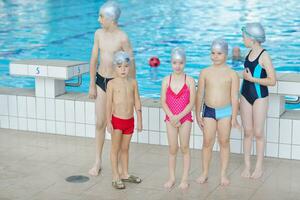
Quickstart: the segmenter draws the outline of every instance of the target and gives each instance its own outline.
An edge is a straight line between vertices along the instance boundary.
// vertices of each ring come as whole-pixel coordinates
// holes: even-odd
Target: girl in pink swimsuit
[[[195,83],[193,78],[188,76],[184,73],[184,69],[186,61],[185,51],[180,48],[173,48],[171,58],[173,72],[171,75],[164,78],[162,83],[161,96],[161,103],[166,115],[165,121],[166,121],[168,141],[169,145],[169,179],[164,185],[165,188],[170,189],[175,185],[175,177],[176,157],[178,149],[178,136],[179,134],[180,148],[183,155],[183,173],[181,181],[179,188],[183,189],[187,189],[189,185],[188,182],[188,177],[190,166],[190,157],[189,142],[192,123],[193,122],[192,117],[191,111],[194,105],[195,99]]]

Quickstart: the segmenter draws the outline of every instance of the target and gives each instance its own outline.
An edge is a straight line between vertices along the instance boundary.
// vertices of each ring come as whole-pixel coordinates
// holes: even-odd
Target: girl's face
[[[185,65],[185,61],[181,59],[172,59],[172,68],[174,72],[179,74],[183,72]]]
[[[213,64],[217,65],[221,65],[226,63],[227,55],[223,52],[216,49],[212,49],[211,54],[211,59],[213,63]]]
[[[100,14],[98,18],[98,22],[100,23],[103,28],[109,28],[109,26],[114,22],[111,20],[107,19],[104,15]]]
[[[253,44],[254,43],[252,39],[247,36],[246,33],[243,32],[243,39],[244,45],[248,48],[252,48]]]
[[[126,62],[118,64],[117,64],[115,68],[117,76],[122,78],[126,78],[128,76],[130,67],[128,63]]]

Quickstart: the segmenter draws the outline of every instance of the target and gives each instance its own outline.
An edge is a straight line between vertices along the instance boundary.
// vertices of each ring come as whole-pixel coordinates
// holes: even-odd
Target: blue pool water
[[[206,1],[178,0],[127,1],[119,0],[122,12],[119,24],[128,34],[134,49],[137,68],[137,75],[141,96],[159,98],[160,84],[163,77],[171,72],[170,61],[170,52],[173,47],[180,46],[186,48],[187,58],[186,72],[197,80],[200,70],[210,64],[209,49],[211,42],[214,38],[222,36],[229,42],[230,50],[234,46],[240,46],[244,55],[248,52],[243,46],[240,28],[248,21],[261,21],[265,27],[267,35],[267,41],[264,45],[271,55],[274,65],[278,71],[295,72],[300,72],[300,61],[299,57],[300,47],[299,29],[300,25],[299,4],[297,0],[283,1],[278,0],[254,1],[220,1],[216,0]],[[40,58],[78,60],[89,61],[94,32],[99,26],[97,20],[99,7],[104,1],[82,0],[75,1],[59,0],[48,1],[15,0],[11,1],[0,1],[0,87],[13,87],[34,88],[34,80],[30,78],[18,78],[9,76],[8,67],[10,61],[23,59]],[[162,65],[155,69],[151,69],[148,64],[148,59],[153,56],[159,56]],[[82,86],[78,88],[67,88],[68,91],[88,91],[89,77],[85,74]],[[235,69],[241,69],[240,65]],[[230,59],[227,64],[231,65]]]

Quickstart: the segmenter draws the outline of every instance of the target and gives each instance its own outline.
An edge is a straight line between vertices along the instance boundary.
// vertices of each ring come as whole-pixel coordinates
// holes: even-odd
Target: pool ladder
[[[75,87],[79,87],[82,83],[82,75],[81,74],[77,76],[77,82],[72,83],[74,82],[70,83],[65,83],[66,86]]]

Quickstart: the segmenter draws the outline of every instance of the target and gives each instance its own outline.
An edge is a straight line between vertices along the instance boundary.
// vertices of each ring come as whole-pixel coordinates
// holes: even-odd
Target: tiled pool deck
[[[231,184],[227,187],[219,187],[219,152],[214,152],[212,161],[209,182],[201,186],[194,181],[200,174],[201,150],[192,150],[192,166],[190,172],[190,187],[188,191],[183,192],[176,188],[169,191],[164,190],[162,186],[167,177],[167,161],[168,151],[167,146],[132,143],[130,151],[130,171],[142,177],[143,181],[140,185],[127,184],[127,189],[119,192],[111,187],[111,176],[109,156],[110,140],[106,141],[103,154],[103,171],[99,177],[91,177],[87,183],[70,183],[65,181],[66,177],[73,175],[83,175],[88,176],[87,172],[94,160],[94,150],[95,144],[93,138],[66,136],[8,129],[0,129],[0,200],[12,199],[29,200],[59,200],[63,199],[78,200],[87,200],[91,199],[100,200],[149,200],[169,200],[180,199],[243,200],[249,199],[258,200],[293,200],[300,199],[300,161],[272,158],[265,158],[265,172],[262,178],[256,181],[242,178],[240,176],[243,161],[242,154],[231,154],[229,169]],[[182,158],[179,154],[176,178],[180,179],[180,175],[182,171]]]

